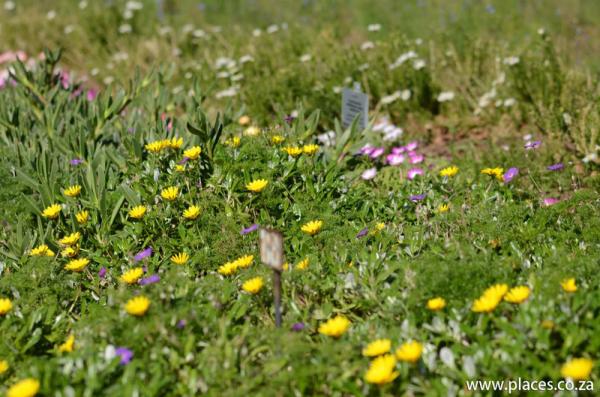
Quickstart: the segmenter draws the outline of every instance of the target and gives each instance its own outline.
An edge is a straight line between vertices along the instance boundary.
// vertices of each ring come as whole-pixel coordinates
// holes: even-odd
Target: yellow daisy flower
[[[185,172],[186,169],[185,164],[176,164],[175,166],[175,170],[178,172]]]
[[[571,293],[576,292],[578,288],[577,287],[575,278],[567,278],[569,279],[564,279],[560,284],[564,291],[567,292]]]
[[[585,380],[589,379],[593,365],[594,365],[593,361],[587,358],[574,358],[563,365],[561,369],[561,375],[565,378],[569,378],[575,380]]]
[[[437,209],[437,213],[444,213],[449,211],[449,205],[447,204],[441,204]]]
[[[195,160],[200,156],[201,152],[202,151],[200,146],[194,146],[184,151],[183,155],[189,159],[191,160]]]
[[[503,177],[504,169],[500,167],[495,167],[497,168],[485,168],[481,170],[481,173],[486,175],[493,176],[500,181],[503,181]]]
[[[319,326],[318,331],[321,334],[337,338],[344,334],[350,326],[350,321],[345,317],[341,315],[337,315],[336,317],[330,319],[323,323]]]
[[[7,391],[6,397],[31,397],[35,396],[38,392],[40,388],[40,382],[33,378],[27,378],[20,381],[10,387]]]
[[[161,192],[161,197],[165,200],[170,201],[174,201],[177,197],[179,193],[179,191],[178,187],[170,187],[163,189]]]
[[[397,359],[405,362],[414,363],[418,361],[421,356],[423,348],[422,344],[418,342],[414,341],[410,341],[403,344],[396,350],[395,354]]]
[[[47,253],[49,249],[49,248],[46,244],[42,244],[37,247],[33,248],[30,252],[30,256],[45,256]]]
[[[296,157],[300,156],[303,152],[303,149],[299,147],[293,146],[288,146],[282,149],[288,154],[288,155],[292,157]]]
[[[81,236],[80,232],[75,232],[71,234],[66,236],[59,240],[60,245],[69,246],[73,245],[77,243],[81,237]]]
[[[396,360],[392,354],[388,354],[376,358],[372,361],[364,377],[365,381],[372,384],[382,385],[393,382],[399,375],[399,371],[395,371],[396,364]]]
[[[155,154],[158,153],[169,146],[169,141],[167,140],[157,140],[159,141],[154,141],[149,143],[145,145],[145,149],[150,152]]]
[[[301,229],[304,232],[312,236],[316,234],[321,230],[323,225],[323,221],[319,220],[315,220],[307,223],[302,226]]]
[[[504,297],[504,300],[510,303],[520,304],[526,300],[530,295],[531,291],[529,287],[525,286],[518,286],[509,290]]]
[[[506,284],[495,284],[488,288],[484,291],[483,296],[491,297],[498,300],[501,300],[507,292],[508,290],[508,285]]]
[[[126,283],[130,285],[133,284],[137,283],[140,278],[142,277],[143,273],[143,268],[139,267],[137,267],[129,270],[122,274],[120,278],[121,281]]]
[[[259,180],[254,180],[246,185],[246,189],[252,192],[253,192],[257,193],[262,191],[268,185],[268,181],[264,179],[257,179]]]
[[[69,353],[73,351],[74,349],[75,338],[73,334],[70,335],[69,335],[66,341],[58,347],[58,351],[61,352],[65,352]]]
[[[300,270],[304,270],[308,268],[309,264],[309,259],[308,257],[298,263],[295,267],[295,269]]]
[[[146,297],[141,295],[128,300],[125,306],[125,309],[128,314],[135,316],[143,316],[147,311],[150,305],[150,300]]]
[[[307,144],[309,145],[304,145],[302,149],[302,152],[307,155],[313,155],[318,151],[319,147],[318,145],[314,144]]]
[[[128,213],[129,217],[135,219],[139,220],[140,219],[144,216],[147,210],[147,208],[141,204],[130,209]]]
[[[80,272],[90,263],[89,259],[85,258],[82,258],[78,259],[74,259],[69,262],[65,267],[64,269],[66,270],[70,270],[76,272]]]
[[[81,190],[81,186],[79,185],[74,185],[67,188],[63,191],[64,195],[71,198],[76,197],[80,194]]]
[[[0,298],[0,315],[5,315],[10,311],[12,310],[13,306],[11,300],[7,298]]]
[[[69,246],[64,249],[61,253],[63,257],[67,257],[72,258],[76,256],[79,252],[79,246],[77,245],[73,246]]]
[[[89,212],[85,210],[82,210],[75,215],[77,222],[81,225],[86,224],[89,218]]]
[[[242,288],[245,292],[247,292],[251,294],[256,294],[260,292],[264,285],[264,281],[262,277],[255,277],[248,280],[243,283]]]
[[[474,301],[472,307],[472,312],[483,313],[481,312],[489,313],[493,311],[497,307],[500,302],[501,298],[498,298],[490,295],[490,296],[483,295]]]
[[[190,258],[188,254],[184,252],[183,252],[172,256],[170,259],[174,264],[180,265],[184,265],[189,259]]]
[[[234,261],[235,265],[239,268],[247,268],[252,264],[254,257],[253,255],[247,255],[237,259]]]
[[[456,175],[458,173],[459,169],[459,168],[455,166],[451,166],[445,168],[440,171],[440,176],[445,177],[452,177]]]
[[[391,339],[378,339],[368,344],[362,351],[363,356],[368,357],[374,357],[382,355],[391,351]]]
[[[435,297],[437,298],[429,299],[427,302],[427,309],[431,310],[432,311],[439,311],[445,308],[446,304],[446,302],[443,298],[439,297]]]
[[[200,215],[201,211],[200,207],[194,205],[190,205],[187,209],[183,211],[183,217],[188,220],[193,220],[197,218]]]
[[[225,140],[225,145],[231,147],[231,148],[235,148],[239,147],[241,142],[241,138],[236,136],[237,137],[228,138],[230,139]]]
[[[0,374],[2,374],[6,372],[9,368],[9,365],[7,361],[5,360],[0,360]]]
[[[218,268],[218,273],[222,275],[227,276],[234,274],[238,269],[238,265],[234,262],[228,262]]]
[[[279,144],[283,143],[285,141],[285,137],[284,137],[280,135],[275,135],[271,137],[271,143],[276,145]]]
[[[179,137],[174,137],[170,139],[172,140],[167,140],[168,142],[168,147],[172,149],[179,149],[183,144],[183,138]]]
[[[54,204],[44,209],[42,213],[42,216],[48,219],[56,219],[59,215],[62,208],[59,204]]]

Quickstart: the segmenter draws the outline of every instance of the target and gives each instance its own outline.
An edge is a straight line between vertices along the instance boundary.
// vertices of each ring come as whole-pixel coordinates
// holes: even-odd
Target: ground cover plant
[[[598,78],[593,52],[600,9],[594,1],[503,2],[366,2],[355,0],[347,2],[143,2],[4,2],[0,23],[4,40],[0,60],[0,392],[9,396],[318,395],[334,396],[441,395],[499,395],[508,391],[472,390],[469,381],[551,381],[557,395],[597,395],[600,340],[600,211],[598,165]],[[275,328],[270,269],[260,262],[258,228],[273,227],[284,235],[283,326]],[[370,96],[369,126],[363,131],[355,123],[344,129],[339,122],[341,88],[357,84]]]

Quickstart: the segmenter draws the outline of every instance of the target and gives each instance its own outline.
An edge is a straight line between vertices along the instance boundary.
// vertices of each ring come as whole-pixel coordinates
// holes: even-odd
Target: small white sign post
[[[354,89],[344,88],[342,92],[342,128],[348,128],[351,124],[358,115],[358,125],[362,130],[366,129],[368,121],[368,96],[360,91],[360,85],[356,82]]]
[[[279,231],[261,228],[260,231],[260,245],[261,261],[273,269],[273,284],[275,311],[275,315],[276,327],[281,327],[281,274],[283,267],[284,260],[283,249],[283,236]]]

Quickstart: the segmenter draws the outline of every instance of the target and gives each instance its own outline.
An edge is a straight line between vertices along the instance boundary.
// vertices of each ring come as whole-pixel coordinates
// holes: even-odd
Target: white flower
[[[401,92],[400,98],[404,101],[408,101],[411,97],[411,91],[408,89],[406,89],[402,91]]]
[[[360,65],[359,64],[358,70],[360,71],[364,71],[370,67],[369,63],[365,63]]]
[[[389,69],[394,69],[402,65],[406,61],[417,57],[417,54],[413,51],[412,50],[403,54],[394,61],[389,67]]]
[[[169,26],[163,26],[158,29],[159,35],[164,36],[172,32],[172,28]]]
[[[399,98],[401,94],[400,91],[397,91],[392,94],[387,96],[382,97],[380,101],[382,103],[380,104],[386,105],[391,103],[395,101]]]
[[[92,69],[91,69],[90,73],[93,77],[94,76],[98,75],[99,71],[99,69],[98,68],[94,68]]]
[[[368,31],[371,32],[375,32],[381,30],[381,25],[379,24],[372,24],[368,25]]]
[[[123,13],[123,18],[125,19],[129,19],[133,18],[133,11],[128,9],[126,9]]]
[[[418,59],[413,62],[413,67],[415,70],[419,70],[425,67],[426,66],[426,62],[425,61],[421,59]]]
[[[206,37],[206,33],[201,29],[197,29],[192,32],[192,36],[193,36],[197,38],[202,38]]]
[[[118,31],[119,33],[124,34],[130,33],[132,30],[132,29],[131,25],[127,24],[124,24],[119,26]]]
[[[235,67],[236,63],[233,59],[225,57],[218,57],[215,63],[215,68],[219,69],[224,67],[228,68],[232,68]]]
[[[88,2],[84,0],[85,1],[80,1],[79,4],[79,8],[83,10],[83,9],[87,8]]]
[[[509,66],[513,66],[519,63],[520,62],[520,58],[516,56],[512,56],[510,57],[504,58],[503,62],[504,64]]]
[[[595,161],[597,158],[597,153],[591,153],[587,155],[581,160],[585,163],[589,163],[591,161]]]
[[[254,29],[252,33],[253,36],[255,37],[259,37],[262,33],[263,32],[259,29]]]
[[[14,2],[12,1],[6,1],[4,4],[4,8],[6,11],[10,11],[14,10],[16,6]]]
[[[238,88],[234,86],[224,90],[217,92],[215,95],[216,98],[219,99],[227,97],[232,97],[238,94]]]
[[[495,98],[497,94],[495,88],[492,89],[492,90],[482,95],[478,102],[478,106],[481,108],[484,108],[488,106],[491,102],[491,100]]]
[[[399,127],[394,127],[386,131],[384,136],[383,139],[385,141],[394,141],[398,139],[403,133],[403,129]]]
[[[304,63],[309,62],[312,58],[313,57],[309,54],[304,54],[300,57],[300,61]]]
[[[514,98],[507,98],[509,99],[505,99],[503,105],[505,107],[511,107],[515,105],[516,103],[516,99]]]
[[[327,147],[333,146],[335,143],[335,138],[336,136],[335,131],[331,130],[327,132],[317,136],[317,140],[323,145]]]
[[[224,71],[217,73],[216,77],[219,78],[228,78],[230,76],[229,72],[225,71]]]
[[[566,112],[562,114],[562,116],[563,120],[566,125],[571,125],[572,121],[572,117],[567,113]]]
[[[214,33],[220,33],[222,31],[222,27],[220,26],[214,26],[209,29]]]
[[[538,35],[543,36],[547,33],[546,32],[544,28],[539,28],[537,31]]]
[[[254,60],[254,58],[250,55],[243,55],[239,60],[240,64],[244,64],[249,62],[253,62]]]
[[[333,92],[336,94],[338,94],[342,92],[342,87],[338,86],[334,86],[333,88]]]
[[[279,26],[275,24],[274,25],[270,25],[267,29],[267,33],[272,34],[278,31],[279,30]]]
[[[103,83],[106,85],[110,85],[113,81],[114,83],[114,77],[110,76],[108,76],[103,79]]]
[[[455,95],[452,91],[446,91],[442,92],[438,95],[437,100],[439,102],[443,102],[450,101],[454,99]]]
[[[239,73],[241,74],[236,74],[232,76],[231,77],[231,81],[237,82],[238,81],[242,80],[243,78],[243,74]]]
[[[371,49],[375,47],[375,45],[374,43],[370,41],[365,41],[367,42],[362,43],[360,48],[364,51]]]
[[[492,82],[493,86],[499,85],[504,83],[506,78],[506,74],[503,72],[501,72],[497,78]]]
[[[377,169],[375,168],[371,168],[366,170],[361,174],[361,178],[364,180],[369,180],[374,179],[377,173]]]
[[[193,31],[194,30],[194,26],[191,24],[187,24],[182,27],[182,32],[183,34],[187,34]]]
[[[143,9],[143,3],[136,1],[128,1],[126,4],[126,9],[129,10],[139,10]]]
[[[73,32],[75,28],[74,25],[66,25],[63,31],[65,32],[63,33],[67,35]]]
[[[51,20],[55,19],[57,14],[56,11],[52,10],[51,10],[46,14],[46,18],[49,20]]]
[[[422,45],[423,41],[421,38],[417,38],[416,40],[415,38],[415,44],[418,46]]]

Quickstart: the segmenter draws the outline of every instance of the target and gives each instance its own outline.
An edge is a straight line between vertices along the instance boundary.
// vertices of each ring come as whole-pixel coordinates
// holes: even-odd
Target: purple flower
[[[133,351],[125,347],[118,347],[115,351],[116,355],[120,357],[120,363],[121,365],[125,365],[129,363],[132,359],[134,355]]]
[[[424,156],[421,154],[410,152],[409,155],[409,162],[412,164],[416,164],[420,163],[424,161]]]
[[[361,178],[364,180],[370,180],[376,177],[377,172],[376,168],[371,168],[366,170],[361,174]]]
[[[562,163],[556,163],[558,164],[551,165],[546,168],[550,171],[558,171],[563,169],[564,168],[564,164]]]
[[[147,247],[149,248],[144,249],[134,256],[134,261],[137,262],[138,262],[152,255],[153,251],[152,247]]]
[[[371,153],[375,148],[369,144],[367,144],[362,147],[362,148],[359,149],[358,154],[363,155],[370,155]]]
[[[535,149],[539,147],[540,146],[542,142],[538,140],[539,141],[529,141],[525,144],[524,148],[529,150],[531,149]]]
[[[386,156],[386,160],[388,164],[393,166],[398,165],[404,162],[405,158],[402,154],[393,154],[393,153]]]
[[[246,228],[242,229],[240,233],[241,235],[245,235],[257,230],[259,227],[259,225],[257,224],[252,224],[252,225]]]
[[[160,281],[160,277],[159,276],[155,274],[145,278],[143,278],[139,280],[139,284],[143,286],[156,283]]]
[[[284,120],[289,124],[290,124],[294,121],[295,117],[292,115],[289,115],[285,116]]]
[[[377,158],[383,154],[386,148],[380,147],[376,148],[372,148],[374,149],[369,153],[369,157],[372,159],[376,159]]]
[[[423,175],[424,173],[424,171],[420,168],[413,168],[409,170],[408,169],[407,175],[408,179],[412,180],[418,175]]]
[[[409,197],[411,201],[416,202],[423,200],[426,196],[426,194],[419,194],[417,195],[413,195]]]
[[[301,322],[296,322],[298,323],[294,323],[291,328],[293,331],[297,332],[301,331],[305,329],[305,324]]]
[[[70,164],[74,166],[76,166],[84,162],[82,161],[84,160],[77,158],[73,158],[75,159],[70,160]]]
[[[97,90],[93,88],[87,91],[86,97],[88,101],[94,101],[98,95],[98,90]]]
[[[559,202],[560,200],[556,198],[548,197],[550,198],[546,198],[543,200],[543,204],[546,206],[550,206],[555,204]]]
[[[178,321],[176,325],[177,328],[182,329],[186,326],[186,320],[184,319],[182,319]]]
[[[366,227],[359,231],[359,232],[356,236],[356,238],[360,238],[366,236],[368,232],[368,227]]]
[[[520,169],[513,167],[511,168],[510,168],[504,173],[503,178],[505,184],[509,183],[510,182],[518,175]]]
[[[186,164],[190,159],[189,157],[183,157],[183,159],[177,163],[180,165]]]
[[[103,279],[105,276],[107,272],[107,271],[106,267],[103,267],[99,270],[98,274],[99,278]]]
[[[407,151],[406,147],[402,146],[398,147],[393,147],[391,151],[392,151],[393,154],[401,154]]]
[[[418,146],[418,142],[416,141],[412,141],[406,145],[406,150],[408,151],[412,151],[416,150]]]

